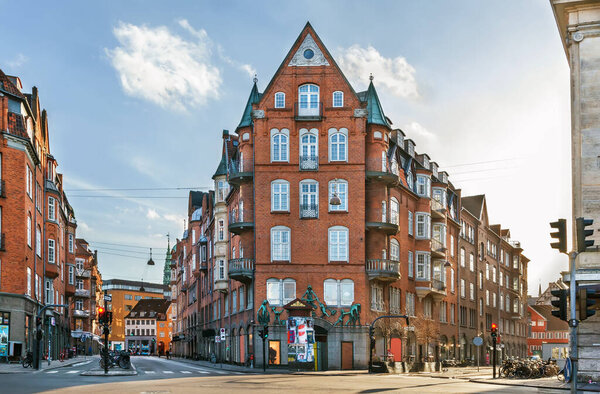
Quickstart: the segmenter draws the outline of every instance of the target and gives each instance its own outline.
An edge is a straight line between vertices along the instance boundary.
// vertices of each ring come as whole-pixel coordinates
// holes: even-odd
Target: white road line
[[[197,370],[196,372],[203,374],[207,374],[210,372],[203,370]]]
[[[68,371],[65,373],[69,374],[73,374],[81,372],[78,370],[73,370],[72,371]]]
[[[155,371],[144,371],[145,374],[154,374],[157,372]]]
[[[71,366],[73,367],[77,367],[81,366],[86,365],[92,362],[92,360],[88,361],[86,361],[74,364],[74,365]]]
[[[58,371],[56,370],[49,370],[51,371],[47,371],[46,373],[51,374],[58,373]]]
[[[168,374],[173,374],[173,371],[163,371],[163,373]]]
[[[186,374],[190,374],[191,372],[192,371],[187,371],[183,370],[185,371],[180,371],[181,373]]]

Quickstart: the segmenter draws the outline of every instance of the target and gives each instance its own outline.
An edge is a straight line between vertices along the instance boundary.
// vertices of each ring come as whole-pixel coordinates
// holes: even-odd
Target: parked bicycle
[[[27,351],[26,356],[24,356],[22,360],[22,364],[24,368],[32,367],[33,359],[33,354],[31,351]]]
[[[558,367],[555,360],[549,358],[547,361],[539,360],[523,360],[510,358],[505,360],[499,370],[499,377],[529,379],[554,376],[558,373]]]
[[[123,369],[129,369],[131,366],[130,358],[128,352],[124,351],[117,352],[109,351],[108,354],[108,368],[111,368],[115,366],[118,366]],[[100,357],[100,366],[103,370],[105,366],[105,357]]]

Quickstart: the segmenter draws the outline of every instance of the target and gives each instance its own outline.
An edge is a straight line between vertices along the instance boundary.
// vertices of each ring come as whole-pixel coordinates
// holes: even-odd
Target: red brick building
[[[269,364],[287,365],[288,356],[285,305],[298,298],[313,305],[316,369],[366,368],[369,357],[368,325],[381,315],[406,314],[412,318],[409,328],[399,319],[377,326],[376,356],[390,353],[408,369],[418,367],[419,362],[453,358],[472,359],[475,352],[471,345],[474,335],[485,335],[486,319],[509,319],[509,331],[517,319],[493,307],[483,308],[483,270],[487,263],[499,271],[498,254],[505,249],[518,259],[517,289],[526,279],[526,261],[505,230],[487,223],[487,210],[475,209],[482,196],[466,200],[470,208],[464,209],[460,192],[427,154],[417,152],[416,145],[385,116],[372,79],[366,92],[355,92],[314,30],[308,23],[261,94],[255,82],[235,133],[223,130],[222,158],[214,175],[215,192],[191,192],[188,210],[189,224],[172,252],[171,290],[177,303],[177,322],[173,345],[176,355],[207,358],[213,354],[224,362],[245,363],[252,354],[256,365],[262,365],[263,342],[257,334],[258,313],[269,319]],[[465,256],[474,256],[466,269],[459,265],[463,247]],[[485,284],[500,296],[499,284],[487,278]],[[466,236],[462,216],[469,216],[470,236]],[[224,328],[225,342],[217,338]]]
[[[538,355],[544,359],[551,357],[558,359],[563,358],[567,355],[563,349],[568,348],[569,340],[569,330],[568,323],[552,315],[551,311],[553,309],[551,305],[531,305],[527,307],[530,320],[530,329],[527,341],[528,351],[527,356]]]
[[[75,292],[75,287],[69,283],[69,266],[75,264],[74,243],[76,228],[74,212],[63,190],[63,177],[57,170],[57,162],[50,152],[48,118],[46,111],[41,109],[37,88],[33,87],[31,93],[24,93],[20,78],[6,75],[0,71],[0,326],[5,326],[9,333],[9,344],[0,351],[0,356],[7,355],[16,358],[23,356],[27,350],[32,350],[35,327],[35,316],[45,304],[66,304]],[[62,349],[70,345],[70,327],[65,308],[47,309],[43,315],[43,347],[40,352],[56,358]]]

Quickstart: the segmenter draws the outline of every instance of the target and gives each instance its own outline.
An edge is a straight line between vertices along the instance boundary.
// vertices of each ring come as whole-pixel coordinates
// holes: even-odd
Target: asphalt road
[[[541,392],[562,394],[562,390],[542,390],[533,388],[475,383],[457,379],[444,379],[421,376],[393,375],[368,375],[360,371],[355,372],[351,371],[303,374],[269,374],[234,372],[214,368],[202,367],[179,361],[160,359],[153,357],[133,357],[132,361],[137,369],[139,375],[118,377],[90,376],[80,376],[81,373],[96,366],[98,360],[79,363],[72,366],[33,373],[8,374],[0,375],[0,393],[36,393],[41,392],[64,393],[193,393],[213,393],[252,392],[269,393],[300,392],[324,392],[365,393],[388,392],[426,393],[514,393],[519,392],[528,393]]]

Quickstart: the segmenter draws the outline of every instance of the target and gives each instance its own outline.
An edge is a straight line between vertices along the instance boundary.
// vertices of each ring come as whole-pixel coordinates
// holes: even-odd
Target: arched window
[[[304,128],[300,130],[300,170],[318,170],[318,129],[314,128],[310,130],[310,131]]]
[[[328,201],[330,202],[335,193],[340,200],[341,204],[339,205],[333,205],[329,204],[329,211],[348,211],[348,181],[341,179],[336,179],[329,182],[329,197]]]
[[[267,299],[270,305],[284,305],[290,302],[296,298],[296,280],[288,278],[282,280],[274,278],[267,279]]]
[[[289,181],[279,179],[272,182],[271,185],[271,211],[289,211]]]
[[[290,261],[290,244],[291,232],[288,227],[280,226],[276,226],[271,229],[271,261]]]
[[[326,279],[324,282],[324,299],[325,303],[329,306],[338,306],[338,285],[337,280],[333,279]]]
[[[333,128],[329,130],[329,161],[347,161],[347,141],[348,129],[342,128],[339,130]]]
[[[318,182],[314,180],[304,180],[300,182],[300,218],[318,218]]]
[[[289,161],[289,130],[283,128],[280,132],[278,129],[271,129],[271,161],[274,162],[276,161],[285,162]]]
[[[334,279],[326,279],[324,282],[324,301],[329,306],[350,306],[354,301],[354,282],[349,279],[338,280]]]
[[[341,91],[337,91],[333,92],[333,107],[343,107],[343,92]]]
[[[319,116],[319,86],[312,84],[306,84],[299,87],[299,101],[298,116]]]
[[[285,108],[285,93],[281,92],[277,92],[276,94],[275,92],[275,104],[274,102],[275,108]]]
[[[390,242],[390,259],[394,261],[399,261],[400,247],[398,241],[395,239],[391,239]]]
[[[348,261],[348,228],[341,226],[330,227],[328,232],[329,234],[329,261]]]
[[[341,299],[340,306],[347,306],[351,305],[354,301],[354,282],[349,279],[343,279],[340,284],[341,295]]]

